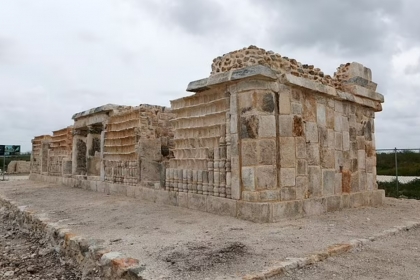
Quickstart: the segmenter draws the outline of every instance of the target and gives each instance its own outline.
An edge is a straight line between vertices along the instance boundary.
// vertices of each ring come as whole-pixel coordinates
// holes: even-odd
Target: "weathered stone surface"
[[[260,199],[263,202],[274,201],[278,201],[279,199],[279,190],[275,189],[277,190],[267,190],[259,191]]]
[[[259,190],[269,189],[273,189],[277,187],[277,175],[276,166],[272,166],[266,165],[268,166],[260,166],[256,167],[256,188]]]
[[[293,137],[281,137],[280,140],[280,163],[282,167],[287,168],[294,168],[296,163],[295,139],[294,137]]]
[[[287,90],[279,93],[279,113],[282,115],[289,115],[291,112],[291,95],[289,90]]]
[[[327,212],[331,212],[340,210],[342,207],[341,202],[342,204],[342,200],[341,196],[331,196],[326,198],[327,206]]]
[[[272,214],[272,222],[277,222],[283,220],[281,219],[300,217],[303,215],[303,202],[301,201],[286,201],[284,202],[279,202],[270,204],[270,206]]]
[[[259,127],[259,118],[254,115],[253,115],[245,117],[241,117],[240,129],[240,133],[241,139],[247,139],[245,138],[255,139],[258,137]]]
[[[327,126],[326,113],[326,108],[324,104],[319,104],[318,102],[317,107],[317,124],[322,127],[323,127]]]
[[[196,210],[200,210],[207,209],[207,206],[206,202],[207,196],[201,195],[200,194],[188,193],[188,208]]]
[[[320,164],[320,156],[319,145],[316,143],[307,143],[306,148],[306,152],[308,161],[308,165],[315,166],[319,166]]]
[[[313,199],[308,199],[303,201],[303,212],[306,216],[310,216],[319,215],[326,212],[327,210],[327,203],[325,198],[315,198]]]
[[[305,133],[306,141],[312,143],[318,143],[319,139],[318,131],[318,127],[316,123],[312,122],[306,122],[305,127]]]
[[[323,189],[323,195],[326,196],[334,195],[335,191],[335,170],[322,170]]]
[[[297,173],[298,177],[300,175],[307,175],[308,173],[308,165],[306,160],[302,159],[298,159],[297,162]]]
[[[266,223],[270,221],[270,218],[269,203],[257,203],[241,201],[237,201],[237,217],[242,219],[251,221],[259,223]]]
[[[236,215],[236,201],[230,199],[211,196],[207,196],[207,212],[219,215],[226,216],[230,216],[235,217]]]
[[[242,170],[242,182],[244,189],[250,191],[254,191],[255,189],[255,171],[254,167],[243,167]]]
[[[307,155],[306,150],[306,142],[304,137],[297,137],[295,138],[296,144],[296,157],[300,159],[302,159],[306,158]]]
[[[294,122],[293,116],[289,115],[280,115],[279,118],[279,133],[281,137],[291,137],[293,136]]]
[[[276,159],[277,149],[275,140],[260,140],[257,147],[258,151],[258,164],[263,165],[272,165],[276,163]]]
[[[297,115],[293,116],[293,136],[295,137],[299,137],[304,135],[304,126],[302,118],[299,116],[295,116]]]
[[[280,196],[282,201],[287,201],[294,200],[298,199],[296,197],[296,187],[282,187],[280,191]]]
[[[309,166],[308,168],[309,182],[308,189],[310,197],[318,197],[322,195],[322,179],[321,168],[318,166]]]
[[[281,168],[280,171],[280,175],[281,187],[290,187],[295,186],[296,182],[296,173],[295,168]]]
[[[297,177],[296,178],[296,199],[299,200],[308,198],[309,196],[308,190],[309,182],[308,176],[299,176]]]
[[[258,133],[259,137],[276,137],[276,123],[275,116],[273,115],[261,115],[263,116],[259,116],[259,129]]]
[[[242,161],[242,166],[253,166],[257,164],[257,141],[242,141],[242,147],[241,151]]]

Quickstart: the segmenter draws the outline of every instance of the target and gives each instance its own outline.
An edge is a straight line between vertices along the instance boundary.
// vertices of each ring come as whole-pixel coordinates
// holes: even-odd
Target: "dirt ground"
[[[415,229],[408,232],[403,232],[385,239],[376,241],[361,249],[361,251],[349,253],[338,257],[333,257],[324,262],[296,271],[291,275],[278,279],[287,280],[299,280],[303,279],[320,280],[374,280],[378,279],[389,280],[402,279],[409,280],[416,280],[420,278],[420,229]]]
[[[226,279],[237,278],[247,274],[257,273],[289,257],[302,257],[326,248],[332,244],[346,242],[355,238],[365,238],[409,221],[420,221],[420,202],[413,200],[386,199],[385,206],[378,208],[350,209],[315,217],[283,221],[275,224],[257,224],[228,217],[224,217],[177,207],[160,205],[126,197],[113,196],[45,183],[23,180],[0,182],[0,194],[17,201],[19,205],[26,205],[30,209],[47,214],[50,219],[66,226],[75,233],[87,237],[105,240],[111,250],[119,251],[137,259],[145,266],[144,277],[148,279]]]

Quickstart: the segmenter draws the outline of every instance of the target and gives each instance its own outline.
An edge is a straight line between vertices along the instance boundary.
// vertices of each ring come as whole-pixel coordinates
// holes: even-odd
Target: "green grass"
[[[391,182],[378,182],[378,185],[379,189],[384,189],[385,191],[385,195],[388,197],[403,197],[411,199],[415,199],[420,200],[420,179],[416,179],[408,183],[399,183],[398,186],[398,194],[397,191],[396,180],[395,180]]]

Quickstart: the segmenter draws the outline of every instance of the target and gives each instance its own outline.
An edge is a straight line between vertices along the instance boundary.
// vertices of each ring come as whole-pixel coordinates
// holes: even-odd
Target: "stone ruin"
[[[326,75],[319,69],[256,47],[252,46],[220,56],[213,61],[210,77],[189,83],[187,90],[193,94],[170,102],[171,109],[159,106],[143,105],[136,107],[106,105],[73,115],[74,126],[54,132],[53,136],[40,136],[33,139],[32,178],[45,180],[107,193],[118,193],[151,201],[236,217],[257,222],[275,222],[285,218],[307,216],[348,208],[381,205],[385,193],[377,188],[374,122],[375,112],[381,111],[384,97],[377,92],[370,69],[354,62],[341,65],[333,76]]]

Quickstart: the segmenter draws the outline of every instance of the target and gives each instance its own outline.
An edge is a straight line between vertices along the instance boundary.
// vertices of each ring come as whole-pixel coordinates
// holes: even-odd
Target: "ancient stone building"
[[[62,179],[63,183],[109,193],[121,193],[152,201],[260,222],[275,222],[284,218],[318,214],[345,208],[381,205],[384,192],[377,189],[374,121],[375,113],[381,111],[384,97],[378,93],[370,70],[359,63],[341,64],[333,76],[325,75],[319,68],[252,46],[217,57],[213,62],[210,77],[189,83],[187,90],[193,95],[171,101],[171,110],[157,106],[123,107],[104,107],[75,115],[72,161],[72,178]]]
[[[43,174],[41,173],[47,174],[48,170],[48,153],[47,153],[50,140],[51,140],[51,136],[49,135],[41,135],[39,136],[35,136],[33,140],[32,141],[31,164],[31,173],[38,174]]]

